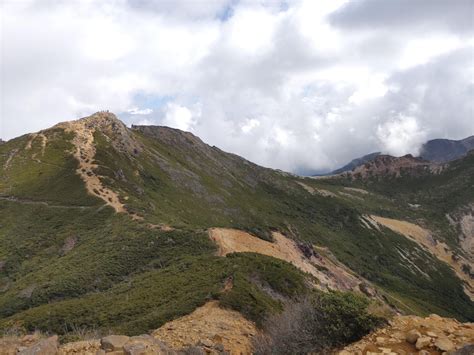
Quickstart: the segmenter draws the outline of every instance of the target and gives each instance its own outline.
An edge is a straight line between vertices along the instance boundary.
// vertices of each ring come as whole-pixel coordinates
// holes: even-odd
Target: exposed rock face
[[[340,168],[335,170],[330,173],[331,175],[335,174],[339,174],[345,172],[350,171],[370,161],[371,161],[381,154],[380,152],[375,152],[366,155],[360,158],[353,159],[351,162]]]
[[[461,323],[456,320],[447,318],[443,318],[436,315],[431,315],[425,318],[413,316],[397,316],[391,321],[389,326],[380,329],[370,334],[359,341],[348,346],[339,352],[340,355],[359,354],[420,354],[464,354],[462,348],[474,343],[474,323]]]
[[[45,355],[56,354],[58,350],[58,336],[53,336],[53,337],[42,339],[37,342],[33,345],[22,350],[18,351],[18,354],[23,355]]]
[[[413,156],[409,154],[401,157],[395,157],[387,155],[379,155],[372,160],[365,163],[355,168],[351,171],[340,174],[354,179],[381,178],[408,176],[418,176],[430,173],[440,173],[443,169],[443,165],[434,163],[418,158],[413,157]]]

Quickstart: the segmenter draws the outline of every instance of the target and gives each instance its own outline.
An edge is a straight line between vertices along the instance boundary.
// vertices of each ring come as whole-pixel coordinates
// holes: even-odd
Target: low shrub
[[[326,353],[332,349],[355,341],[367,334],[376,327],[384,323],[384,319],[373,315],[368,312],[369,301],[364,297],[351,293],[334,292],[324,293],[318,292],[295,302],[288,303],[280,314],[271,316],[264,322],[262,335],[255,337],[253,341],[254,350],[258,354],[273,354]]]

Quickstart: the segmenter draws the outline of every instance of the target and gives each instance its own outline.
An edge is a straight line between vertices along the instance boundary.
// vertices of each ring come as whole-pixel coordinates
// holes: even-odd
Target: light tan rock
[[[17,353],[20,355],[53,355],[57,354],[58,350],[58,336],[54,336],[49,338],[39,340],[38,342],[33,345],[28,347],[25,349]]]
[[[429,346],[431,343],[431,338],[426,336],[422,336],[418,338],[415,345],[416,349],[420,350],[425,347]]]
[[[453,342],[447,338],[440,338],[435,341],[434,345],[441,351],[447,352],[448,351],[454,350],[455,347]]]
[[[412,329],[407,333],[405,338],[408,343],[415,344],[420,336],[421,336],[421,334],[418,330],[414,329]]]
[[[86,355],[94,355],[99,350],[101,345],[99,340],[95,339],[96,340],[87,340],[68,343],[64,344],[65,345],[60,346],[58,354],[61,355],[77,354]]]
[[[130,340],[130,337],[121,335],[112,335],[105,337],[100,340],[101,346],[102,349],[108,351],[113,351],[122,350],[124,345]]]
[[[40,334],[37,332],[34,333],[25,335],[22,339],[22,342],[31,342],[38,341],[40,338]]]
[[[169,349],[160,341],[148,335],[143,335],[132,337],[123,347],[124,353],[127,355],[158,355],[165,354],[169,355],[174,353]]]

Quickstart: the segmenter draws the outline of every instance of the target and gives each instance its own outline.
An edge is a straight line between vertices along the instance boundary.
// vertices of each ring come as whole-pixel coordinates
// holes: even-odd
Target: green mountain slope
[[[302,245],[324,247],[342,263],[375,285],[387,302],[407,312],[424,314],[433,312],[474,321],[473,304],[464,291],[463,282],[448,265],[412,240],[388,228],[368,228],[363,216],[377,215],[415,222],[419,219],[454,250],[465,253],[457,240],[458,227],[439,221],[438,217],[472,203],[472,180],[464,178],[473,168],[472,156],[419,184],[431,186],[439,193],[435,199],[430,193],[420,210],[412,211],[406,207],[421,190],[409,188],[419,180],[403,180],[389,185],[347,179],[306,179],[255,165],[237,156],[207,145],[190,133],[164,127],[139,126],[128,129],[110,113],[99,113],[77,121],[64,123],[33,135],[25,135],[0,145],[0,327],[23,326],[29,329],[44,329],[64,334],[77,327],[93,327],[135,334],[159,327],[166,321],[187,313],[210,299],[219,299],[222,304],[240,311],[250,319],[259,322],[268,314],[281,308],[281,297],[293,297],[309,291],[310,277],[286,262],[258,254],[242,253],[219,257],[207,233],[209,227],[226,227],[247,231],[263,239],[272,240],[272,231],[278,231]],[[233,289],[221,292],[228,279],[233,279]],[[369,195],[346,187],[362,187],[372,191]],[[400,192],[395,199],[390,194],[390,185]],[[471,188],[467,197],[459,191]],[[447,206],[439,209],[440,200]]]

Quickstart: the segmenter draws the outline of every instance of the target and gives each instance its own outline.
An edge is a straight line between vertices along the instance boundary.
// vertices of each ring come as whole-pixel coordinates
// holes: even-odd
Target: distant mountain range
[[[469,151],[474,149],[474,136],[471,136],[461,140],[439,139],[434,139],[423,144],[419,158],[430,162],[443,163],[455,160],[467,154]],[[331,175],[338,174],[350,171],[371,161],[383,154],[380,152],[374,152],[352,160],[352,161],[340,168],[330,172],[326,175]]]
[[[474,149],[474,136],[471,136],[461,140],[437,139],[431,140],[424,144],[421,150],[420,157],[424,159],[429,161],[442,163],[454,160],[459,158],[467,154],[470,150]]]

